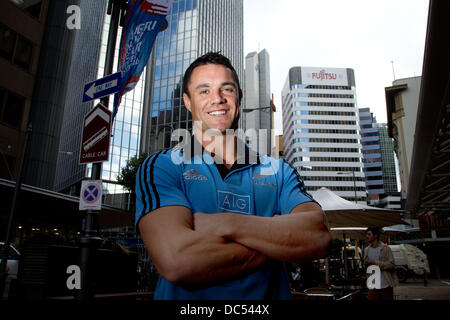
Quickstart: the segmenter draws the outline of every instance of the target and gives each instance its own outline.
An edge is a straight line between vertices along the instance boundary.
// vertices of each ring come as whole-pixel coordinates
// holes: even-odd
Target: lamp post
[[[354,189],[354,193],[355,195],[354,194],[355,203],[357,203],[357,193],[356,184],[355,171],[353,167],[351,173],[352,174],[353,178]],[[338,175],[341,175],[350,174],[350,172],[346,171],[341,171],[343,172],[337,172]]]

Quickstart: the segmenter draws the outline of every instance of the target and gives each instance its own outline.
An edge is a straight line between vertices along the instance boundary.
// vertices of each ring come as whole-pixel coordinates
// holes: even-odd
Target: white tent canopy
[[[328,223],[330,228],[361,227],[384,227],[402,224],[405,224],[401,217],[402,210],[395,210],[379,208],[352,202],[344,199],[340,197],[327,188],[322,188],[310,193],[313,197],[321,206],[327,217]]]

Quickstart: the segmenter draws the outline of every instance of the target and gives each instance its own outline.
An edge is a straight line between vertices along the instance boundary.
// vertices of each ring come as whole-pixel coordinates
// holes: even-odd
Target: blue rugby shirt
[[[234,164],[226,176],[222,177],[210,154],[204,152],[187,160],[183,155],[183,148],[161,151],[147,157],[139,169],[136,179],[136,229],[142,216],[158,208],[166,206],[186,206],[194,215],[196,212],[213,213],[223,212],[270,217],[276,214],[287,214],[297,205],[315,200],[305,191],[303,182],[295,169],[282,159],[276,159],[263,155],[256,155],[256,161],[251,161],[241,165]],[[291,299],[287,276],[281,262],[272,261],[248,276],[225,284],[202,289],[190,289],[175,285],[160,276],[155,293],[155,299],[182,299],[186,300],[221,299]]]

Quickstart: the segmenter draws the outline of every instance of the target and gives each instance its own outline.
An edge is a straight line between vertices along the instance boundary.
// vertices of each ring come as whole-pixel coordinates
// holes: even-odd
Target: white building
[[[387,105],[388,127],[389,136],[394,139],[394,149],[397,155],[400,172],[401,188],[402,198],[406,199],[408,190],[410,172],[413,150],[418,107],[421,83],[422,76],[394,80],[392,86],[385,88],[386,101]]]
[[[364,178],[358,119],[354,74],[353,69],[337,68],[305,67],[294,67],[289,70],[287,79],[282,91],[284,150],[286,160],[299,172],[304,181],[307,191],[313,191],[325,186],[340,196],[354,202],[356,197],[358,202],[366,203],[366,187]]]

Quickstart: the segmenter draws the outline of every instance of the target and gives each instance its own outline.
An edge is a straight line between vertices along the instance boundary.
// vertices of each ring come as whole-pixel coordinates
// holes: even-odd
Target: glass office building
[[[56,166],[56,173],[54,179],[54,190],[78,196],[77,183],[85,177],[86,165],[79,165],[79,158],[82,129],[84,117],[93,107],[93,102],[82,103],[83,92],[85,83],[92,81],[98,78],[97,68],[99,61],[104,20],[97,18],[105,16],[107,0],[94,1],[88,0],[82,0],[80,3],[80,9],[82,13],[83,25],[79,30],[75,30],[69,31],[75,34],[74,46],[71,55],[71,60],[68,80],[67,85],[68,89],[65,97],[64,110],[64,114],[62,118],[61,133],[59,138],[59,142]]]
[[[376,120],[371,112],[369,108],[359,108],[360,129],[364,169],[368,196],[370,200],[379,200],[379,194],[384,194],[383,184],[382,157],[380,147],[380,139],[378,130],[375,126]]]

